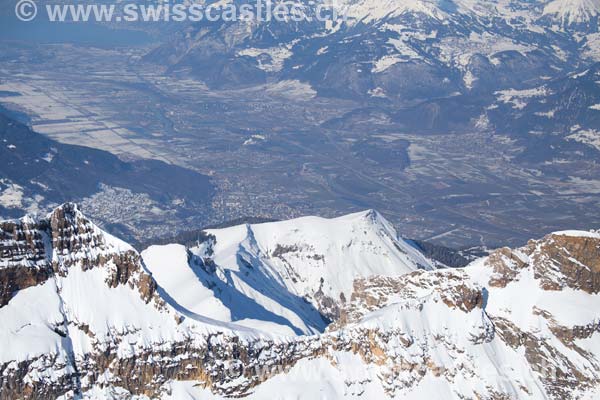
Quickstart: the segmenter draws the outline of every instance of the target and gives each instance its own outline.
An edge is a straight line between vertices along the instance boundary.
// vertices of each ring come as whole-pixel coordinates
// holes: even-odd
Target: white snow
[[[401,62],[403,62],[403,60],[399,57],[395,55],[387,55],[374,62],[374,66],[372,69],[373,74],[374,73],[379,73],[384,71],[394,64]]]
[[[52,331],[51,324],[62,325],[63,317],[60,311],[60,303],[55,282],[50,280],[42,285],[25,289],[18,292],[6,306],[0,308],[0,343],[4,343],[0,348],[0,364],[13,360],[19,362],[45,353],[60,354],[62,345],[61,337]]]
[[[276,72],[281,70],[286,59],[292,56],[293,54],[290,50],[291,46],[283,46],[267,48],[249,48],[241,50],[236,54],[239,56],[244,56],[257,57],[264,54],[270,57],[270,61],[266,62],[262,60],[258,60],[258,67],[263,70],[269,72]]]
[[[347,0],[332,3],[338,10],[339,14],[345,16],[352,23],[353,21],[367,23],[387,17],[399,16],[405,14],[420,14],[424,16],[438,20],[442,20],[446,18],[447,14],[440,9],[433,1],[421,0],[406,1],[388,0],[379,1],[361,0],[355,1]]]
[[[375,371],[363,363],[359,356],[349,353],[337,352],[334,359],[335,365],[331,361],[324,358],[318,358],[310,360],[303,359],[295,365],[286,373],[275,376],[263,385],[259,386],[253,394],[251,399],[261,399],[268,400],[272,399],[299,400],[352,398],[364,398],[383,399],[390,398],[383,391],[381,386],[377,382],[378,378]]]
[[[465,85],[468,89],[472,89],[473,85],[473,84],[478,78],[474,76],[472,72],[470,71],[468,71],[464,74],[463,79]]]
[[[270,94],[296,100],[303,100],[307,101],[316,97],[317,93],[316,91],[309,83],[296,80],[280,80],[275,83],[266,85],[266,92]]]
[[[492,320],[506,319],[560,353],[562,368],[574,366],[588,378],[597,376],[597,361],[562,343],[551,331],[553,325],[569,327],[597,322],[600,295],[573,289],[543,290],[532,266],[523,268],[506,287],[491,287],[489,281],[494,272],[483,258],[462,269],[414,272],[418,266],[432,268],[431,262],[402,240],[391,225],[378,213],[371,210],[331,219],[308,217],[287,221],[238,226],[208,231],[216,237],[188,250],[180,245],[152,246],[142,253],[144,265],[158,283],[158,293],[166,304],[145,303],[134,285],[109,286],[106,281],[114,266],[111,261],[102,266],[84,270],[78,262],[81,253],[52,255],[54,261],[75,261],[63,275],[55,275],[42,284],[21,290],[0,311],[0,343],[10,343],[0,347],[0,363],[12,362],[7,369],[16,368],[16,362],[44,354],[56,355],[65,369],[44,368],[43,359],[37,360],[40,372],[26,376],[27,382],[41,377],[53,382],[70,371],[69,352],[79,361],[92,349],[116,348],[121,358],[137,354],[148,348],[169,350],[174,340],[203,345],[206,333],[226,332],[245,340],[308,341],[353,339],[370,347],[374,360],[367,363],[361,353],[329,349],[312,358],[305,357],[252,389],[247,399],[372,399],[473,398],[486,393],[498,393],[517,399],[549,397],[538,373],[531,370],[523,346],[510,347],[493,328]],[[354,279],[382,275],[402,284],[386,293],[383,301],[360,309],[361,314],[340,330],[303,338],[290,337],[303,333],[316,333],[319,327],[309,306],[301,296],[314,296],[317,290],[338,299],[341,292],[349,300]],[[220,399],[195,381],[168,381],[161,391],[163,399]],[[82,394],[84,399],[147,399],[143,396],[134,396],[112,384],[109,370]],[[483,293],[485,310],[477,306],[464,310],[447,303],[446,293],[459,302],[466,294],[465,289]],[[107,245],[98,253],[88,251],[88,255],[117,253],[132,250],[128,245],[93,228]],[[596,355],[600,349],[599,334],[574,342],[584,350]],[[552,236],[576,236],[600,240],[600,231],[555,231]],[[516,266],[515,257],[527,264],[537,260],[523,249],[514,251],[508,262]],[[378,282],[359,294],[374,297],[386,284]],[[592,399],[597,389],[582,390],[582,397]],[[83,331],[86,325],[94,334],[93,339]],[[211,257],[215,265],[204,263]],[[68,340],[58,334],[67,332]]]
[[[600,151],[600,131],[592,129],[580,129],[582,130],[577,130],[573,133],[567,136],[566,135],[566,139],[576,141],[587,145],[595,148]]]
[[[583,48],[583,56],[594,61],[600,61],[600,32],[596,32],[594,33],[590,33],[586,35],[586,42]]]
[[[561,236],[582,237],[589,238],[600,239],[600,234],[599,232],[591,231],[569,230],[565,230],[563,231],[559,231],[551,233],[554,235]]]
[[[535,98],[547,96],[548,92],[546,88],[542,87],[537,87],[539,88],[520,90],[512,89],[499,91],[495,93],[498,97],[499,101],[507,104],[511,104],[514,109],[520,110],[525,108],[528,104],[526,100],[531,98]]]
[[[244,225],[218,230],[208,230],[218,239],[214,251],[214,258],[217,264],[238,271],[238,257],[247,252],[258,258],[270,275],[300,295],[310,293],[319,288],[321,277],[326,283],[323,288],[324,293],[334,298],[339,298],[340,293],[350,296],[354,279],[374,275],[394,276],[416,270],[419,265],[425,268],[433,268],[432,263],[412,247],[399,238],[394,228],[377,212],[371,210],[332,219],[313,217],[305,217],[286,221],[251,225]],[[293,249],[282,254],[280,258],[273,254],[278,248]],[[295,283],[292,278],[298,278]]]
[[[450,36],[442,37],[435,46],[440,49],[439,60],[451,67],[456,68],[466,73],[472,58],[475,54],[486,55],[492,64],[498,65],[502,62],[498,56],[501,52],[511,51],[515,51],[525,55],[536,48],[526,43],[519,42],[509,38],[487,32],[480,33],[474,32],[470,32],[468,37],[456,36]]]
[[[48,163],[52,162],[52,161],[58,152],[58,151],[56,148],[52,147],[49,152],[44,155],[45,156],[41,158]]]
[[[23,203],[23,195],[24,197],[23,187],[17,184],[8,184],[3,190],[1,185],[0,188],[0,205],[7,208],[18,208],[22,207]]]
[[[295,364],[289,371],[282,371],[257,387],[246,399],[251,400],[292,400],[339,399],[343,398],[360,399],[389,399],[379,383],[379,379],[375,369],[365,364],[357,355],[346,352],[336,352],[332,360],[321,357],[313,359],[304,359]],[[168,386],[171,390],[171,394],[163,396],[163,400],[194,400],[207,399],[215,400],[224,398],[214,394],[206,389],[195,387],[193,382],[185,381],[171,381]]]
[[[387,97],[384,90],[380,87],[377,87],[369,91],[368,94],[372,97],[386,98]]]
[[[543,15],[552,15],[562,26],[573,24],[590,22],[592,19],[600,14],[600,0],[555,0],[549,2],[544,8]]]
[[[421,268],[432,268],[432,263],[412,247],[400,239],[391,225],[375,211],[367,211],[332,219],[305,217],[288,221],[250,225],[242,225],[206,232],[216,237],[216,244],[210,248],[206,243],[189,251],[199,259],[211,258],[216,265],[216,271],[210,274],[197,263],[189,262],[185,247],[175,245],[151,247],[142,253],[145,264],[159,284],[178,305],[195,314],[225,322],[283,335],[311,334],[326,328],[315,308],[319,306],[315,296],[319,291],[337,301],[343,296],[349,299],[353,289],[353,283],[356,278],[374,275],[397,276]]]
[[[396,60],[398,61],[391,64],[386,67],[386,68],[398,62],[403,61],[418,60],[422,58],[410,45],[405,39],[401,38],[390,38],[387,42],[394,47],[398,55],[395,59],[384,61],[382,67],[391,62]]]
[[[535,115],[538,116],[549,118],[553,118],[555,115],[556,110],[549,110],[551,111],[543,112],[535,112]]]
[[[257,134],[253,134],[247,139],[243,142],[243,145],[246,146],[253,145],[262,142],[266,140],[266,137],[263,135]]]
[[[188,255],[185,246],[174,244],[163,246],[152,246],[142,252],[142,257],[147,268],[152,274],[157,283],[168,293],[173,295],[178,304],[195,313],[221,321],[231,321],[230,311],[215,297],[214,293],[200,282],[198,275],[200,271],[194,272],[192,268],[188,263]]]

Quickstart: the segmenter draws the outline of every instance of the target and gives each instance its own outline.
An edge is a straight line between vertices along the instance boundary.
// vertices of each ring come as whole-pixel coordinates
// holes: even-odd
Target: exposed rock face
[[[51,270],[44,268],[34,268],[19,266],[8,268],[0,270],[0,307],[5,306],[10,300],[14,294],[20,290],[28,287],[35,286],[47,280],[51,273]]]
[[[487,264],[493,268],[494,273],[491,277],[489,283],[491,287],[506,287],[506,285],[517,277],[521,269],[527,266],[527,264],[521,260],[520,255],[519,255],[509,248],[505,247],[497,250],[488,256]]]
[[[379,309],[384,305],[400,298],[404,301],[412,300],[416,301],[423,290],[427,290],[436,300],[444,303],[448,308],[457,309],[467,313],[477,308],[482,310],[484,296],[482,288],[473,285],[469,280],[469,276],[462,270],[458,269],[454,271],[433,271],[429,272],[419,271],[398,277],[377,277],[356,280],[354,284],[354,291],[349,305],[343,309],[339,320],[329,328],[334,329],[349,323],[359,321],[369,312]]]
[[[47,379],[55,371],[65,370],[68,366],[60,356],[47,354],[40,356],[30,360],[23,361],[16,363],[5,363],[0,365],[0,373],[2,377],[0,388],[0,400],[25,399],[32,399],[39,400],[56,398],[65,393],[76,393],[78,388],[78,382],[76,374],[72,371],[55,379]],[[38,370],[45,374],[44,379],[30,380],[29,377],[32,372]]]
[[[218,322],[186,310],[165,292],[146,271],[140,256],[132,248],[99,230],[72,205],[65,205],[39,221],[28,219],[2,223],[2,305],[0,309],[0,340],[11,344],[0,349],[0,400],[92,398],[96,399],[167,398],[180,382],[193,382],[197,396],[251,397],[273,384],[279,394],[294,390],[285,377],[304,368],[321,370],[324,363],[344,379],[333,397],[393,398],[397,397],[422,398],[425,389],[432,388],[445,397],[504,399],[535,398],[593,398],[600,386],[600,356],[597,345],[600,335],[597,287],[600,235],[593,233],[555,233],[517,250],[501,249],[465,268],[414,272],[399,276],[374,276],[355,280],[352,295],[336,302],[340,317],[321,335],[284,337],[230,323]],[[220,273],[217,267],[185,250],[182,257],[208,274]],[[308,381],[312,386],[336,387],[322,374],[318,381]]]
[[[532,262],[536,267],[536,277],[541,279],[545,290],[559,290],[564,287],[582,290],[591,294],[600,293],[600,236],[593,235],[580,237],[568,235],[553,234],[539,242],[528,245],[535,246],[531,253]]]
[[[495,287],[504,287],[519,276],[520,271],[531,266],[535,272],[535,278],[542,280],[542,287],[546,290],[559,290],[564,287],[579,289],[591,294],[599,293],[600,289],[600,234],[594,233],[579,235],[568,232],[558,232],[549,235],[540,240],[531,240],[526,246],[515,251],[505,248],[497,250],[490,255],[487,262],[495,271],[488,284]]]
[[[107,236],[80,213],[75,204],[67,203],[53,211],[48,217],[36,221],[27,217],[17,221],[9,221],[0,223],[0,253],[2,257],[0,264],[0,307],[6,305],[17,291],[44,283],[49,278],[55,274],[66,275],[70,266],[79,265],[83,270],[107,266],[111,269],[111,275],[106,281],[112,288],[120,284],[134,284],[140,288],[140,293],[148,302],[153,295],[156,287],[149,275],[142,273],[139,255],[131,248],[121,249],[115,248],[105,240]]]
[[[51,266],[46,255],[46,245],[47,239],[46,232],[48,227],[47,221],[38,224],[26,218],[21,221],[9,221],[0,223],[0,254],[2,258],[0,266],[0,307],[6,305],[18,290],[37,285],[47,280],[52,272]]]

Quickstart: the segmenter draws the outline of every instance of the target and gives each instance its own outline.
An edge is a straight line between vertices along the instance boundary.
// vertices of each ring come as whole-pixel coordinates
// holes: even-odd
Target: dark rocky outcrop
[[[34,220],[28,217],[18,220],[4,222],[0,223],[0,253],[2,257],[0,264],[0,307],[5,306],[18,291],[41,284],[55,274],[66,275],[70,267],[77,265],[84,270],[103,267],[112,269],[106,283],[112,287],[125,284],[134,284],[139,288],[141,297],[147,302],[155,295],[156,284],[152,278],[143,271],[139,255],[132,249],[115,249],[107,242],[103,232],[82,215],[75,204],[68,203],[57,208],[45,218]]]

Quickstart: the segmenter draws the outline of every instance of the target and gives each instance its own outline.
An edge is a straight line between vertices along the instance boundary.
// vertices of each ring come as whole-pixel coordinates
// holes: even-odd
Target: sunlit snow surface
[[[433,269],[432,263],[415,249],[399,238],[393,227],[377,212],[371,210],[333,219],[307,217],[286,221],[252,225],[242,225],[224,229],[206,231],[216,237],[216,244],[208,248],[204,245],[190,249],[190,253],[200,258],[211,258],[218,268],[210,275],[203,269],[188,262],[189,255],[184,247],[179,245],[153,246],[142,253],[145,264],[160,285],[178,304],[195,313],[227,322],[234,321],[238,324],[284,334],[304,334],[321,332],[326,325],[317,311],[318,305],[314,298],[318,291],[336,301],[342,296],[349,299],[352,293],[354,280],[375,275],[396,276],[422,268]],[[212,290],[206,287],[216,285]]]

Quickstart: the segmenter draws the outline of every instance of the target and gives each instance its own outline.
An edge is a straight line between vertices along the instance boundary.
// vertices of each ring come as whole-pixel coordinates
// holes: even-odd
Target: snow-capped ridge
[[[585,24],[594,21],[600,14],[600,0],[554,0],[546,4],[543,11],[543,16],[550,16],[558,23],[562,26],[567,26],[581,24]]]
[[[100,228],[88,218],[85,216],[76,203],[68,202],[58,206],[46,215],[46,219],[50,221],[55,221],[60,220],[64,221],[60,227],[60,229],[71,228],[77,228],[78,226],[89,225],[90,233],[98,236],[104,244],[119,252],[134,251],[134,248],[126,242],[108,233]]]
[[[376,210],[366,210],[334,218],[309,216],[283,221],[241,225],[220,229],[207,229],[208,241],[187,249],[188,256],[182,247],[169,246],[153,247],[142,252],[145,265],[157,280],[159,286],[164,287],[176,301],[196,313],[223,321],[255,327],[259,330],[270,329],[289,335],[310,334],[323,331],[327,324],[324,319],[336,320],[339,305],[351,295],[355,278],[375,275],[394,276],[422,269],[433,269],[433,263],[412,246],[398,237],[397,230]],[[182,290],[176,289],[175,282],[182,286]]]
[[[600,230],[580,231],[582,230],[567,230],[563,231],[556,231],[551,233],[551,235],[560,236],[578,237],[585,238],[589,238],[600,239]]]
[[[440,8],[440,1],[424,0],[407,1],[385,0],[381,2],[377,2],[370,0],[362,0],[352,1],[343,2],[340,6],[342,15],[345,15],[347,18],[354,19],[363,23],[367,23],[383,19],[395,17],[408,14],[418,14],[438,20],[443,20],[447,14]]]

